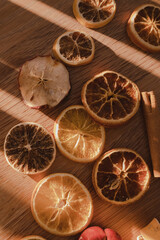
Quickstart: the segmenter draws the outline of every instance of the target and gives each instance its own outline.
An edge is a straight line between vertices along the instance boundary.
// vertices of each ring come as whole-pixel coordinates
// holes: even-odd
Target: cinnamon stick
[[[153,169],[153,173],[154,177],[160,177],[160,113],[158,109],[157,103],[155,95],[153,91],[149,92],[142,92],[143,108],[146,125],[147,130],[151,156]]]

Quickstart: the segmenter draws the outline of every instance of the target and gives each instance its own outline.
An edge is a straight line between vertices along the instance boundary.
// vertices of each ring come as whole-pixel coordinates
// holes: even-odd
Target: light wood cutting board
[[[3,144],[5,136],[10,128],[19,122],[30,121],[40,123],[50,131],[52,131],[54,122],[59,113],[68,106],[74,104],[81,104],[80,93],[84,83],[96,74],[104,70],[114,70],[126,76],[136,83],[141,91],[148,91],[153,90],[157,96],[160,107],[160,55],[148,54],[144,53],[133,45],[127,36],[126,31],[126,22],[134,8],[139,5],[147,2],[144,0],[125,0],[117,1],[117,11],[115,16],[111,23],[101,29],[95,30],[86,29],[79,24],[75,19],[72,12],[72,0],[12,0],[8,1],[4,0],[0,0],[0,164],[0,240],[18,240],[26,235],[35,234],[40,235],[49,240],[78,239],[78,236],[67,238],[63,238],[57,237],[46,232],[37,225],[32,216],[30,209],[30,200],[32,192],[36,184],[43,176],[34,179],[20,174],[14,171],[7,163],[3,154]],[[30,109],[23,103],[18,87],[17,78],[20,66],[27,60],[39,55],[51,54],[52,45],[55,39],[61,34],[67,30],[80,29],[86,31],[95,39],[96,51],[94,60],[88,65],[80,67],[67,67],[70,74],[70,80],[72,88],[69,95],[56,107],[52,109],[44,108],[40,110]],[[123,207],[119,207],[111,205],[101,200],[96,194],[92,185],[91,178],[93,163],[89,164],[81,164],[72,162],[61,155],[57,149],[57,154],[56,159],[52,167],[51,172],[65,172],[72,173],[82,181],[91,193],[94,205],[94,214],[91,225],[98,225],[104,228],[107,227],[112,228],[119,232],[123,240],[136,240],[139,230],[147,224],[156,216],[160,221],[160,180],[152,178],[150,189],[141,200],[129,206]],[[112,148],[121,147],[131,148],[139,153],[146,160],[152,172],[152,168],[146,131],[141,107],[137,114],[133,117],[129,123],[124,126],[114,129],[106,129],[106,142],[104,152]]]

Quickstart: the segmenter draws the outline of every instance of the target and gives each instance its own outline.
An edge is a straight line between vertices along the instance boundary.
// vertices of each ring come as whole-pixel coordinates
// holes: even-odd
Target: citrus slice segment
[[[63,34],[59,37],[56,40],[53,45],[53,52],[56,58],[60,59],[60,60],[69,65],[73,66],[84,65],[89,63],[93,59],[95,51],[95,47],[93,39],[87,34],[83,32],[75,31],[71,31],[73,32],[67,32]]]
[[[55,122],[54,129],[54,133],[56,142],[59,149],[63,155],[72,160],[77,162],[81,162],[85,163],[93,161],[100,156],[103,150],[105,141],[105,131],[104,127],[95,122],[87,113],[83,106],[78,105],[74,105],[67,108],[60,114]]]
[[[74,0],[73,5],[73,12],[77,20],[78,21],[83,25],[86,27],[93,28],[98,28],[102,27],[108,23],[112,20],[115,14],[116,10],[116,4],[114,0]]]
[[[93,213],[93,208],[91,195],[84,185],[75,177],[73,175],[65,173],[57,173],[48,176],[41,180],[37,185],[32,195],[31,208],[33,216],[38,224],[47,231],[55,235],[68,236],[74,235],[80,232],[87,227],[91,220]]]
[[[35,235],[29,235],[31,236],[27,236],[21,239],[22,240],[47,240],[39,236]]]
[[[136,8],[132,14],[128,22],[127,29],[128,34],[130,38],[137,46],[146,51],[153,52],[160,52],[160,7],[157,6],[152,4],[145,4]]]
[[[109,127],[116,126],[123,124],[131,118],[137,111],[139,107],[140,103],[140,92],[136,84],[130,80],[118,73],[111,71],[104,71],[85,83],[82,89],[81,98],[82,98],[82,102],[85,108],[90,115],[98,122]]]
[[[61,63],[54,60],[49,56],[43,57],[37,57],[31,60],[24,63],[21,69],[19,76],[19,84],[21,93],[24,100],[25,104],[32,108],[38,108],[45,105],[49,105],[51,107],[55,106],[67,95],[70,89],[69,74],[65,66]]]
[[[119,205],[123,205],[127,204],[132,203],[141,198],[147,190],[149,186],[150,178],[150,172],[147,165],[141,156],[134,151],[129,149],[113,149],[113,150],[106,152],[95,165],[93,170],[92,181],[93,179],[93,184],[98,195],[103,199],[111,203]]]
[[[56,150],[55,141],[52,135],[45,128],[38,124],[30,122],[25,123],[21,123],[17,125],[10,129],[5,139],[4,146],[4,153],[7,161],[9,165],[17,171],[26,174],[34,174],[42,172],[48,169],[52,164],[55,159],[56,154]]]

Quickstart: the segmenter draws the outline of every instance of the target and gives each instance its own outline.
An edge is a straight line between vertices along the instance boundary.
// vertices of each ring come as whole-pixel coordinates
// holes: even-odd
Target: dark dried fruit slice
[[[127,29],[128,34],[130,38],[133,42],[134,43],[142,49],[146,51],[153,52],[160,52],[160,9],[157,5],[151,4],[145,4],[136,8],[132,14],[128,22]]]
[[[41,125],[34,123],[21,123],[11,128],[7,135],[5,139],[4,146],[4,152],[6,159],[10,166],[14,168],[17,172],[22,172],[25,174],[33,174],[42,172],[48,169],[52,164],[55,158],[56,152],[55,142],[53,136],[45,129]]]
[[[103,199],[111,203],[119,205],[123,205],[127,204],[132,203],[141,198],[147,190],[149,186],[150,178],[150,172],[147,165],[141,156],[132,150],[126,149],[113,149],[113,150],[106,152],[101,158],[95,165],[93,172],[93,184],[99,196]]]
[[[112,20],[115,14],[116,8],[116,4],[114,0],[74,0],[73,7],[73,12],[77,20],[83,25],[90,28],[98,28],[102,27],[108,23]]]
[[[87,64],[93,59],[95,50],[95,47],[93,39],[87,34],[82,32],[76,31],[72,31],[74,32],[67,32],[63,34],[59,37],[57,39],[54,43],[53,46],[53,52],[55,56],[56,57],[65,63],[72,66],[75,66]]]
[[[137,111],[139,107],[140,101],[140,92],[136,84],[130,80],[118,73],[111,71],[105,71],[95,76],[93,79],[92,79],[85,83],[82,89],[82,95],[81,93],[82,102],[87,111],[96,121],[109,127],[116,126],[123,124],[131,118]]]
[[[61,63],[54,60],[49,56],[44,57],[37,57],[32,60],[25,62],[22,67],[19,76],[19,84],[21,93],[25,103],[30,107],[34,108],[38,108],[44,105],[48,105],[52,107],[56,106],[68,93],[70,89],[69,74],[65,66]]]

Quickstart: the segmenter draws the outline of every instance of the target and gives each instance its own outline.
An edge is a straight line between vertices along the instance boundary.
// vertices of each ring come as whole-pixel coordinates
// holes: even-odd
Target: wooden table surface
[[[16,240],[20,239],[24,236],[34,234],[40,235],[49,240],[68,239],[78,239],[78,236],[67,238],[62,238],[49,234],[39,227],[33,218],[30,209],[30,200],[32,192],[36,184],[43,176],[32,178],[19,173],[13,170],[7,163],[3,154],[3,145],[4,139],[9,129],[16,124],[25,121],[33,121],[43,125],[51,132],[53,128],[54,120],[63,109],[72,104],[81,104],[80,95],[81,89],[84,83],[96,74],[104,70],[114,70],[126,76],[136,83],[141,91],[148,91],[153,90],[157,96],[160,107],[160,55],[146,54],[132,44],[126,33],[126,22],[134,8],[139,5],[150,1],[142,0],[125,0],[117,1],[117,11],[113,20],[106,26],[100,29],[94,30],[88,29],[82,26],[76,21],[72,12],[72,0],[0,0],[0,240]],[[27,60],[39,55],[51,54],[52,45],[55,39],[61,34],[67,30],[72,30],[75,29],[81,29],[87,32],[95,39],[96,51],[94,60],[88,65],[80,67],[67,67],[70,74],[70,80],[72,88],[69,95],[56,107],[52,109],[44,108],[40,110],[30,109],[23,103],[17,82],[18,71],[22,64]],[[136,240],[139,230],[147,224],[155,217],[160,220],[160,179],[152,179],[149,190],[141,200],[129,206],[121,207],[111,205],[101,200],[94,191],[91,180],[91,175],[93,163],[87,164],[81,164],[72,162],[61,155],[57,149],[57,154],[56,159],[52,167],[51,172],[65,172],[72,173],[84,183],[91,193],[94,205],[94,214],[91,225],[98,225],[104,228],[107,227],[112,228],[119,232],[123,240]],[[145,125],[141,106],[138,112],[125,126],[114,129],[106,129],[106,142],[104,152],[112,148],[119,147],[123,147],[130,148],[138,152],[146,160],[152,172],[151,161]],[[153,1],[159,3],[158,0]]]

